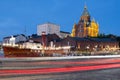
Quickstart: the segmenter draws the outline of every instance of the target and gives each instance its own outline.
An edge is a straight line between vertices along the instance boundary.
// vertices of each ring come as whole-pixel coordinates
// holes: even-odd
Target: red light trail
[[[72,67],[68,67],[64,68],[66,67],[62,68],[45,68],[41,69],[43,68],[36,69],[32,69],[22,70],[23,69],[19,70],[21,69],[17,70],[1,70],[0,72],[0,76],[9,75],[22,74],[26,75],[27,74],[45,74],[54,73],[67,72],[81,71],[94,70],[102,69],[115,68],[120,68],[120,64],[104,64],[106,65],[102,65],[88,66],[82,66]]]
[[[43,64],[45,64],[49,63],[54,65],[61,64],[61,65],[66,64],[74,64],[72,65],[77,64],[96,64],[98,65],[86,66],[80,66],[66,67],[52,68],[39,68],[35,69],[37,68],[33,69],[17,69],[11,70],[13,69],[8,70],[6,69],[0,70],[0,76],[4,76],[15,75],[22,75],[37,74],[47,74],[54,73],[69,72],[81,71],[94,70],[104,69],[115,68],[120,68],[120,59],[105,59],[107,60],[103,59],[99,60],[101,59],[97,60],[89,61],[84,61],[78,62],[80,61],[76,62],[78,61],[74,62],[76,61],[72,62],[71,61],[63,62],[45,62],[47,63],[43,62]]]

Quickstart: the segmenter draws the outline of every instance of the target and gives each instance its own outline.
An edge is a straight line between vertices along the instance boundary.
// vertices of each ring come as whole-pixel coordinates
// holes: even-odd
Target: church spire
[[[84,8],[84,9],[87,8],[86,2],[85,1]]]
[[[87,5],[85,3],[84,8],[82,15],[83,16],[90,16],[90,15],[87,9]]]

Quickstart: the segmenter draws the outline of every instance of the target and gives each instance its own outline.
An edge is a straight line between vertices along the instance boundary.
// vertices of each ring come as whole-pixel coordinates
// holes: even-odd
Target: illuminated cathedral
[[[84,9],[82,15],[78,23],[79,24],[74,24],[73,27],[71,35],[73,37],[97,37],[99,33],[99,27],[98,23],[95,23],[97,22],[93,19],[91,19],[91,17],[87,9],[87,7],[85,4]]]

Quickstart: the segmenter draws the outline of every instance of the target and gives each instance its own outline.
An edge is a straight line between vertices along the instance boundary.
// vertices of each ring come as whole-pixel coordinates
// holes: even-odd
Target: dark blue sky
[[[119,32],[120,22],[120,4],[119,6],[120,0],[0,0],[0,39],[1,41],[3,37],[11,35],[25,33],[25,26],[27,31],[26,30],[27,35],[30,35],[37,32],[36,29],[37,29],[37,25],[40,24],[47,22],[51,22],[57,24],[61,26],[60,30],[65,31],[71,32],[72,28],[74,23],[78,23],[78,22],[83,11],[84,6],[85,2],[86,2],[88,9],[89,12],[91,16],[91,18],[94,18],[99,24],[100,33],[110,34],[108,33],[114,34],[120,36],[120,30]]]

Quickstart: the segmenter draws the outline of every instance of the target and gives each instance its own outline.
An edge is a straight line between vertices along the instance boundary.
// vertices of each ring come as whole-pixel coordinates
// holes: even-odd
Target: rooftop
[[[60,31],[61,33],[65,33],[70,34],[70,32]]]

